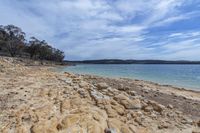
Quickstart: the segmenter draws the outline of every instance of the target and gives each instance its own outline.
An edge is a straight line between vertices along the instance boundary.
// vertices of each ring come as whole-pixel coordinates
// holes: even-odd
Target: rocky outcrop
[[[66,73],[59,73],[51,71],[46,67],[27,67],[22,64],[14,64],[8,60],[0,59],[1,70],[0,77],[0,132],[5,133],[55,133],[74,133],[78,132],[87,133],[170,133],[174,132],[178,133],[199,132],[199,121],[195,121],[181,112],[171,105],[166,107],[163,105],[154,101],[146,99],[134,91],[131,91],[128,86],[120,85],[115,88],[104,82],[92,83],[87,81],[85,75],[76,75],[65,72]],[[91,81],[95,78],[91,76]]]

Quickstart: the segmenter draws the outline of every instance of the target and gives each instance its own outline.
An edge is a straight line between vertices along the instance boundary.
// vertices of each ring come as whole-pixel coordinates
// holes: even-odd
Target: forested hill
[[[104,59],[100,60],[91,60],[75,61],[64,61],[67,63],[78,64],[82,63],[80,64],[200,64],[200,61],[175,61],[159,60],[128,60],[112,59]]]

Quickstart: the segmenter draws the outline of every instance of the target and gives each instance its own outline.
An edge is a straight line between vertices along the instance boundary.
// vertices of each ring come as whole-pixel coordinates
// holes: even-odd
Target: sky
[[[32,36],[42,40],[46,40],[51,45],[65,52],[65,59],[70,60],[106,59],[150,59],[173,60],[200,60],[200,0],[0,0],[0,25],[4,25],[13,24],[21,28],[27,35],[27,39]]]

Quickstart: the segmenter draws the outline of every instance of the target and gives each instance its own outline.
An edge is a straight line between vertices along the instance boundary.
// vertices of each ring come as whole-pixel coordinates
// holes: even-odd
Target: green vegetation
[[[13,25],[8,25],[6,26],[0,26],[0,54],[3,55],[15,57],[24,57],[34,59],[47,60],[60,62],[63,61],[64,57],[64,52],[58,49],[54,48],[48,44],[45,40],[42,40],[42,41],[32,36],[28,42],[25,38],[26,35],[25,34],[20,28]]]

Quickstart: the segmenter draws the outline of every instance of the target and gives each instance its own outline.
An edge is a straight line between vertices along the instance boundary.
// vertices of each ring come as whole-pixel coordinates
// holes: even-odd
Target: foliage
[[[13,25],[9,25],[5,26],[0,26],[0,51],[3,51],[9,53],[12,57],[16,56],[20,56],[23,54],[27,55],[28,54],[31,59],[49,60],[54,61],[59,61],[59,62],[63,61],[64,57],[64,52],[59,50],[59,49],[54,48],[48,44],[45,40],[42,40],[42,41],[34,37],[31,37],[27,44],[25,38],[25,34],[20,28]]]

